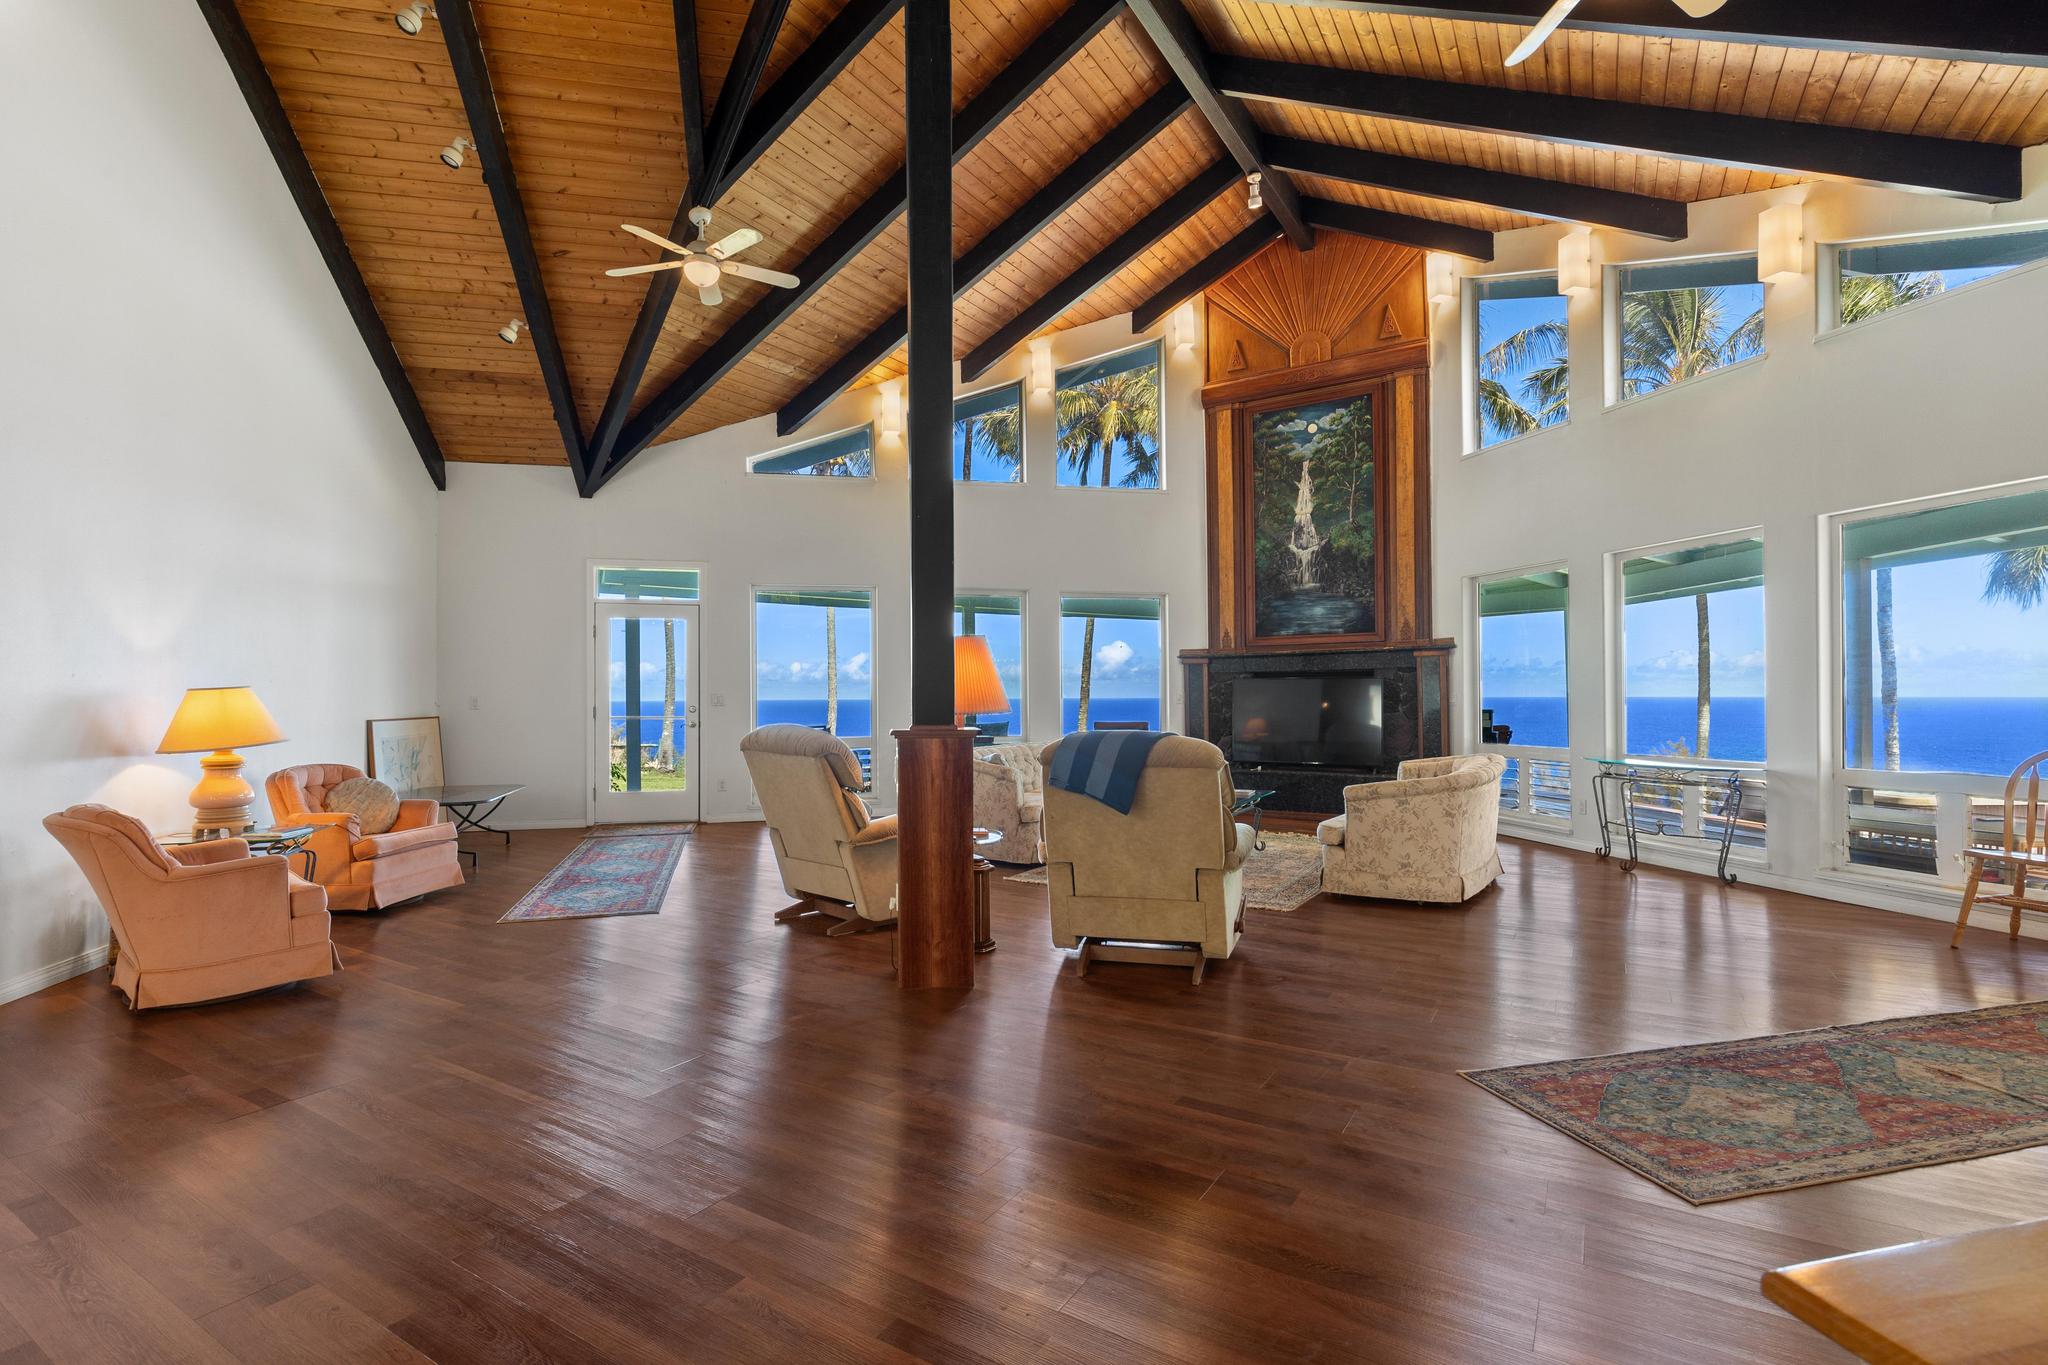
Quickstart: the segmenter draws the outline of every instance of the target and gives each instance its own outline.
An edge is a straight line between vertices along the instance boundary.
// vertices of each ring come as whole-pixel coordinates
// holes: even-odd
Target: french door
[[[591,757],[594,819],[601,824],[697,820],[700,812],[698,606],[637,602],[597,605],[593,645],[594,674]]]

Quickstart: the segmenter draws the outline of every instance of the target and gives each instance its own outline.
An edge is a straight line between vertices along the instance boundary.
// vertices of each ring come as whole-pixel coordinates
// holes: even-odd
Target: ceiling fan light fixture
[[[685,278],[691,285],[700,289],[715,286],[719,281],[722,272],[717,261],[702,256],[693,256],[682,264],[682,272]]]
[[[394,21],[399,29],[410,37],[422,32],[426,18],[437,17],[434,7],[428,3],[419,2],[405,5],[394,14]]]
[[[523,320],[513,319],[497,331],[497,335],[501,341],[508,345],[516,344],[519,338],[520,332],[526,325]]]
[[[440,151],[439,158],[443,164],[452,169],[459,169],[465,164],[465,151],[475,149],[475,144],[465,137],[458,137]]]

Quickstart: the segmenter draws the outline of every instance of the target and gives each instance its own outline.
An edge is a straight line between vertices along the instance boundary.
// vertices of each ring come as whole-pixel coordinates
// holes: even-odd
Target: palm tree
[[[981,416],[964,419],[965,437],[963,441],[961,480],[971,480],[975,454],[980,454],[1013,472],[1019,463],[1021,444],[1021,405],[998,408]]]
[[[1982,599],[1989,603],[2008,602],[2024,611],[2040,604],[2048,593],[2048,545],[1997,552],[1987,570]]]
[[[1085,620],[1080,669],[1077,717],[1077,730],[1084,732],[1088,729],[1092,673],[1093,642],[1096,624],[1095,618],[1091,616]]]
[[[838,667],[836,637],[836,609],[828,604],[825,608],[826,646],[826,685],[827,689],[825,729],[829,732],[837,734],[838,688]]]
[[[1480,354],[1479,414],[1487,434],[1498,441],[1556,424],[1565,418],[1569,383],[1568,341],[1566,323],[1560,319],[1517,331]],[[1521,401],[1509,392],[1506,378],[1520,373]]]
[[[1098,453],[1101,459],[1099,486],[1111,487],[1115,449],[1121,444],[1132,465],[1122,481],[1126,486],[1157,486],[1157,446],[1160,412],[1156,365],[1100,377],[1060,390],[1056,400],[1060,450],[1085,486]]]
[[[1708,594],[1702,593],[1695,595],[1697,640],[1696,675],[1696,735],[1693,755],[1705,759],[1709,753],[1711,710],[1711,638]]]
[[[675,622],[672,618],[663,619],[664,656],[665,660],[662,720],[654,766],[660,771],[674,771],[676,757],[674,738],[676,690],[676,655]]]
[[[1875,569],[1875,606],[1880,662],[1880,700],[1884,725],[1885,768],[1889,771],[1899,771],[1902,762],[1897,709],[1898,695],[1897,656],[1894,635],[1892,570],[1888,566]]]

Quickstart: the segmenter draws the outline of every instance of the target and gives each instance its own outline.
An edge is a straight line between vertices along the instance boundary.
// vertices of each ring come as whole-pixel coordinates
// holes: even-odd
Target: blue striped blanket
[[[1165,736],[1155,731],[1110,730],[1070,734],[1061,741],[1045,780],[1054,787],[1098,800],[1123,814],[1129,814],[1135,799],[1138,781],[1147,764],[1150,749]]]

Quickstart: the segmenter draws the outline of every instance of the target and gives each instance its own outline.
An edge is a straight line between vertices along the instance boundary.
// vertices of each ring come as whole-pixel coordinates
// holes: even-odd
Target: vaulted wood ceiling
[[[888,0],[761,0],[750,50],[748,0],[453,0],[414,37],[391,21],[400,0],[199,0],[262,124],[268,79],[283,121],[264,130],[290,181],[294,139],[318,192],[293,184],[317,237],[325,211],[348,260],[330,260],[358,318],[404,410],[410,389],[427,459],[596,465],[586,492],[647,444],[774,412],[792,427],[846,383],[899,373],[905,236],[892,200],[902,179],[902,16]],[[958,353],[1001,345],[1048,295],[1049,331],[1140,308],[1265,242],[1237,170],[1265,167],[1270,212],[1306,199],[1311,222],[1339,221],[1331,202],[1396,216],[1364,220],[1397,241],[1484,253],[1483,235],[1556,216],[1682,236],[1682,203],[1838,173],[1990,199],[2017,194],[2017,157],[1965,145],[2028,146],[2048,139],[2048,36],[2034,17],[1969,27],[1969,0],[1933,19],[1910,0],[1860,0],[1853,31],[1811,1],[1732,0],[1709,25],[1685,20],[1668,0],[1593,0],[1530,61],[1510,70],[1502,62],[1541,6],[1516,0],[1423,6],[1323,0],[1131,0],[953,0],[956,136],[956,255],[990,267],[956,299]],[[799,275],[812,287],[795,296],[727,276],[722,307],[705,308],[685,289],[661,317],[606,462],[590,451],[653,277],[606,278],[604,269],[654,259],[619,223],[667,232],[690,185],[677,23],[696,43],[704,125],[728,83],[754,91],[755,126],[734,123],[744,156],[715,201],[714,235],[748,225],[765,237],[744,259]],[[488,143],[465,104],[482,79],[493,89],[517,232],[480,172],[488,154],[450,171],[436,154],[457,135]],[[758,155],[746,144],[770,109],[800,107]],[[833,45],[853,53],[805,103]],[[1666,127],[1627,105],[1700,112]],[[515,317],[538,329],[508,347],[496,330]],[[1152,230],[1177,192],[1193,211]],[[482,71],[459,68],[466,35],[482,53]],[[557,408],[542,371],[558,353]],[[1184,192],[1206,169],[1220,189]],[[1042,59],[1043,81],[1010,89]],[[995,118],[978,141],[963,122]]]

